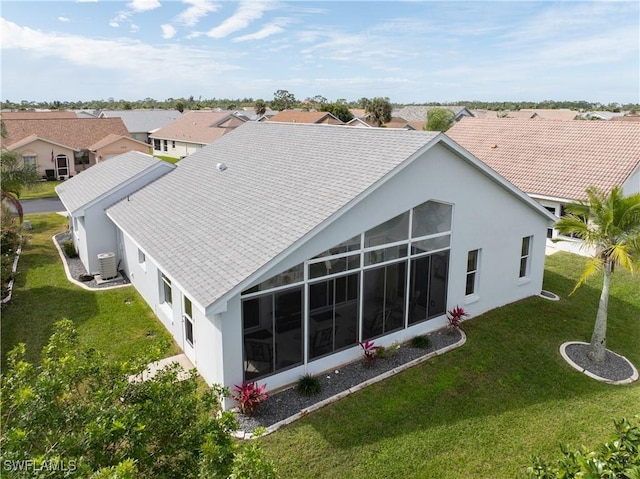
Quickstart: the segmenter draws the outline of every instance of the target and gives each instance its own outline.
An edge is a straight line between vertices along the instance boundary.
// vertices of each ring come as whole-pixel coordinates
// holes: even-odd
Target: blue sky
[[[1,99],[15,101],[116,99],[135,100],[151,97],[158,100],[183,97],[272,99],[276,89],[288,90],[301,100],[319,94],[331,101],[342,98],[352,100],[382,96],[398,103],[445,102],[467,100],[502,101],[583,100],[605,103],[640,103],[640,1],[455,2],[451,1],[219,1],[215,0],[49,1],[2,1],[0,8],[1,62]]]

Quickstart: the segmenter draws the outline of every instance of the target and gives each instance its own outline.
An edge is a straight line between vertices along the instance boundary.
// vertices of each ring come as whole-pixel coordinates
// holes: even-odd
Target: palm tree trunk
[[[605,261],[604,276],[598,311],[594,328],[591,340],[591,348],[588,357],[593,361],[597,363],[604,363],[606,355],[606,339],[607,319],[609,292],[610,283],[612,272],[613,262],[608,257]]]

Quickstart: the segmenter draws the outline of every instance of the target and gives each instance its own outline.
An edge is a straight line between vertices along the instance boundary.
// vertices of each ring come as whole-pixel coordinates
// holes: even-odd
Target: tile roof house
[[[393,111],[392,115],[400,117],[410,122],[420,122],[424,125],[427,120],[428,111],[435,108],[445,108],[451,110],[455,116],[455,121],[459,121],[462,117],[473,117],[474,115],[470,110],[463,106],[452,106],[448,105],[438,106],[409,105]]]
[[[195,110],[187,112],[179,118],[149,135],[152,142],[154,155],[167,156],[178,159],[183,158],[199,150],[208,144],[220,138],[237,127],[245,123],[245,119],[237,116],[230,112],[224,111]]]
[[[9,119],[15,120],[40,119],[58,119],[62,118],[73,119],[78,118],[77,114],[73,111],[62,110],[44,111],[18,110],[20,111],[4,111],[0,112],[0,119],[4,120]]]
[[[523,109],[516,111],[512,111],[506,112],[506,118],[529,119],[534,119],[557,120],[568,121],[580,119],[580,112],[568,109]]]
[[[272,389],[295,383],[303,373],[317,374],[361,357],[360,340],[371,339],[385,346],[447,325],[446,310],[461,304],[473,315],[541,292],[546,228],[554,216],[443,134],[380,128],[354,128],[330,125],[297,125],[273,122],[248,122],[179,162],[174,169],[103,210],[116,228],[117,245],[109,245],[124,272],[208,383],[232,386],[246,380],[259,380]],[[71,181],[65,195],[81,196]]]
[[[631,122],[526,120],[504,119],[464,119],[447,131],[447,135],[555,214],[561,216],[567,203],[586,198],[585,191],[588,186],[596,186],[607,191],[616,186],[622,186],[626,194],[640,193],[640,124]],[[555,237],[557,232],[548,232]]]
[[[18,152],[26,163],[37,165],[39,175],[61,179],[68,178],[110,156],[133,150],[143,152],[149,152],[149,146],[130,138],[125,126],[120,118],[101,119],[73,118],[52,118],[48,119],[2,119],[7,135],[2,145],[9,150]]]
[[[273,122],[295,123],[310,124],[329,124],[340,125],[344,124],[342,121],[329,112],[313,111],[284,110],[269,118],[268,121]]]
[[[149,138],[150,134],[180,118],[183,115],[178,110],[150,109],[142,109],[138,110],[104,110],[100,112],[99,118],[114,118],[118,117],[122,119],[131,137],[145,143],[150,143]]]
[[[131,151],[112,158],[108,162],[101,163],[82,173],[58,185],[55,189],[67,212],[70,233],[76,250],[87,272],[101,274],[98,254],[117,252],[117,232],[113,223],[106,217],[105,209],[152,181],[172,170],[175,166],[169,163],[136,151]]]

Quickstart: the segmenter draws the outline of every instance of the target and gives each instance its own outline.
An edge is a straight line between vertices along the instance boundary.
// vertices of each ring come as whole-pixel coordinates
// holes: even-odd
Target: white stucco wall
[[[317,254],[345,240],[430,199],[454,205],[447,303],[447,310],[459,305],[463,306],[473,317],[492,309],[539,293],[542,289],[547,219],[519,200],[443,146],[437,145],[337,220],[286,257],[252,283],[256,284]],[[306,371],[312,374],[332,369],[361,356],[361,348],[355,347],[314,361],[308,364],[269,377],[262,381],[271,390],[293,383]],[[241,328],[240,299],[238,295],[227,303],[227,311],[221,315],[225,340],[233,338],[228,344],[241,344],[242,333]],[[414,336],[445,326],[447,321],[444,315],[376,340],[376,344],[389,345],[394,341],[405,341]],[[237,384],[243,380],[241,346],[224,348],[225,384]],[[467,255],[473,249],[481,249],[478,289],[478,294],[471,298],[465,298]],[[523,280],[518,277],[522,239],[526,236],[533,236],[529,276]]]
[[[169,169],[160,162],[157,167],[147,171],[125,183],[118,188],[73,212],[71,216],[78,219],[77,223],[79,227],[75,233],[74,241],[79,252],[80,259],[88,272],[93,273],[99,273],[99,262],[97,256],[100,253],[114,252],[119,262],[123,256],[118,252],[117,228],[107,216],[105,210],[112,205],[166,173]]]
[[[629,195],[633,194],[640,193],[640,161],[634,171],[629,177],[622,185],[623,189],[625,195]]]
[[[160,149],[155,149],[154,142],[155,141],[151,140],[151,145],[153,148],[153,155],[167,156],[178,159],[191,155],[204,147],[202,144],[179,141],[167,140],[167,151],[164,150],[164,140],[160,139]],[[175,147],[173,146],[175,142]]]
[[[118,229],[119,245],[123,260],[121,267],[126,273],[135,288],[152,309],[160,321],[170,333],[180,348],[185,349],[185,340],[183,316],[184,312],[184,288],[172,278],[169,273],[160,269],[154,259],[145,253],[143,262],[139,262],[139,251],[144,251],[124,232]],[[193,333],[194,337],[193,354],[189,357],[207,383],[224,384],[223,362],[222,358],[223,350],[223,332],[220,315],[205,316],[203,308],[197,304],[187,295],[192,302]],[[161,276],[162,272],[172,280],[172,303],[171,307],[164,303],[161,294]],[[237,344],[242,344],[239,338]]]

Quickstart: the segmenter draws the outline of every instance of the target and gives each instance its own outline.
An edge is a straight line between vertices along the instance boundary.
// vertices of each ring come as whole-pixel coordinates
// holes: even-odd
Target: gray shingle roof
[[[106,194],[119,188],[123,183],[147,170],[160,166],[165,165],[168,171],[175,166],[146,154],[135,151],[130,151],[96,165],[60,184],[55,189],[62,202],[69,212],[74,212]]]
[[[101,113],[106,117],[110,118],[117,117],[121,118],[130,133],[148,133],[163,127],[171,123],[183,115],[177,110],[159,110],[105,110]]]
[[[306,125],[248,122],[180,162],[175,170],[108,209],[107,214],[134,239],[147,254],[200,304],[207,307],[339,210],[435,138],[436,133],[323,125]],[[215,165],[222,162],[228,167],[220,172]]]

